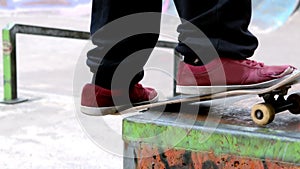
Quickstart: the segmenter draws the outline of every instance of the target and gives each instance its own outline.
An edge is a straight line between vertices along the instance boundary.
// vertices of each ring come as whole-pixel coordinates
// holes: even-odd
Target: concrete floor
[[[122,157],[109,153],[93,142],[86,133],[80,123],[75,110],[73,92],[73,80],[75,67],[78,59],[87,42],[88,41],[27,35],[19,34],[17,38],[18,86],[20,98],[28,98],[28,102],[15,105],[8,105],[0,104],[0,168],[7,169],[15,169],[19,168],[34,169],[42,169],[63,168],[67,169],[80,168],[95,169],[122,168]],[[40,11],[31,13],[15,13],[0,16],[0,27],[2,28],[8,23],[18,23],[85,31],[89,31],[89,15],[78,16],[58,15]],[[0,84],[1,93],[4,87]],[[4,69],[0,66],[0,73]],[[2,57],[0,57],[0,61],[2,64]],[[120,121],[116,125],[121,125]]]
[[[119,116],[91,117],[83,115],[78,112],[78,104],[81,85],[90,80],[90,75],[84,63],[87,41],[80,40],[24,35],[18,35],[17,42],[19,98],[29,98],[28,102],[15,105],[8,105],[0,104],[0,168],[30,168],[39,169],[62,168],[113,169],[122,168],[122,147],[121,130],[122,118],[127,115]],[[260,41],[260,46],[253,58],[270,64],[292,64],[300,69],[300,50],[299,46],[300,36],[299,30],[300,24],[300,14],[296,13],[294,17],[281,28],[267,34],[256,33]],[[15,13],[0,16],[0,28],[11,22],[77,30],[88,31],[89,27],[89,15],[77,16],[71,16],[51,14],[40,11],[36,13]],[[143,83],[155,87],[166,97],[171,94],[172,85],[172,50],[162,49],[156,49],[147,66],[149,71]],[[169,79],[164,84],[161,80],[152,81],[151,77],[157,79]],[[166,34],[173,34],[176,29],[170,29]],[[3,89],[0,83],[1,94]],[[4,69],[0,67],[0,73]],[[2,56],[0,61],[2,64]]]

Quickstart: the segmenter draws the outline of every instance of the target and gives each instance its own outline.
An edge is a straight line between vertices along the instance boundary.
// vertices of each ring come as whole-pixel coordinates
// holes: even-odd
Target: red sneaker
[[[227,58],[218,58],[203,66],[195,66],[187,64],[183,62],[180,63],[177,76],[177,92],[185,94],[200,94],[202,95],[214,93],[227,90],[239,89],[260,88],[268,87],[281,80],[287,75],[291,74],[295,69],[295,68],[289,65],[275,66],[267,66],[262,63],[250,60],[235,60]]]
[[[82,90],[81,103],[81,111],[86,114],[91,115],[104,115],[117,113],[119,108],[126,107],[133,105],[137,105],[146,104],[152,103],[158,101],[158,94],[154,89],[150,88],[145,88],[140,84],[136,84],[129,92],[129,99],[124,91],[117,91],[109,90],[93,84],[86,84]],[[114,101],[118,102],[119,105],[114,105]]]

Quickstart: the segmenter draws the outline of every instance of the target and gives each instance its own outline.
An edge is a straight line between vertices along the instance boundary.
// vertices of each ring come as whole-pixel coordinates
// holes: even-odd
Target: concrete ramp
[[[49,0],[0,0],[0,15],[4,12],[9,14],[13,13],[36,12],[57,13],[65,15],[74,15],[85,16],[90,14],[91,6],[91,0],[59,0],[55,1]],[[286,22],[295,11],[299,4],[299,0],[252,0],[253,12],[253,17],[251,25],[251,29],[257,32],[268,32],[272,31],[285,24]],[[163,0],[163,5],[162,12],[173,15],[177,15],[173,0]]]
[[[39,14],[43,13],[50,14],[69,15],[76,16],[85,16],[90,14],[91,8],[91,4],[92,0],[0,0],[0,15],[20,14],[38,12]]]
[[[263,32],[263,33],[272,31],[276,29],[285,24],[288,20],[294,13],[299,6],[299,0],[252,0],[252,7],[253,11],[252,16],[252,21],[250,26],[253,31],[258,32]],[[163,12],[169,14],[173,15],[177,15],[176,9],[172,0],[164,0],[163,8]]]
[[[285,24],[288,20],[294,13],[298,7],[299,3],[299,0],[252,0],[253,15],[252,19],[251,28],[256,31],[261,32],[268,32],[272,31]]]

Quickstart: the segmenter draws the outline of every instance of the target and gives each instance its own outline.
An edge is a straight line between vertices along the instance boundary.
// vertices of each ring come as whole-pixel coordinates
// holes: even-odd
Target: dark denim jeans
[[[97,47],[88,52],[87,64],[94,75],[94,83],[106,88],[111,88],[111,83],[114,73],[121,63],[127,66],[126,72],[120,73],[113,79],[117,79],[121,89],[125,81],[132,81],[129,83],[136,83],[143,78],[143,67],[147,60],[159,37],[160,21],[160,14],[163,1],[157,0],[93,0],[91,26],[92,41]],[[184,56],[187,63],[191,63],[197,58],[201,58],[199,64],[204,64],[216,57],[229,57],[235,59],[244,59],[252,56],[258,44],[257,38],[248,30],[251,17],[251,0],[174,0],[179,15],[182,21],[177,30],[179,32],[178,43],[176,50]],[[147,12],[155,12],[155,15],[143,18],[134,19],[124,22],[121,21],[114,25],[105,26],[119,18],[133,14],[144,13]],[[208,46],[213,46],[217,54],[213,54],[204,52]],[[136,56],[128,57],[137,51],[141,51]],[[205,36],[199,36],[199,30],[203,32]],[[117,37],[126,35],[128,31],[128,36],[123,38]],[[137,34],[131,34],[133,29]]]

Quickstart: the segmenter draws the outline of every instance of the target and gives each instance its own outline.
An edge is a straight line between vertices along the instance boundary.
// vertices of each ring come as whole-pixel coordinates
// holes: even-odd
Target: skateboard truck
[[[282,87],[267,93],[259,94],[260,95],[258,96],[263,98],[265,102],[257,104],[252,107],[251,116],[254,122],[259,125],[265,125],[270,123],[274,120],[275,116],[275,114],[288,110],[292,113],[295,114],[300,114],[300,93],[295,93],[289,96],[285,100],[285,96],[288,94],[288,90],[292,87],[290,86],[285,86],[283,87]]]

